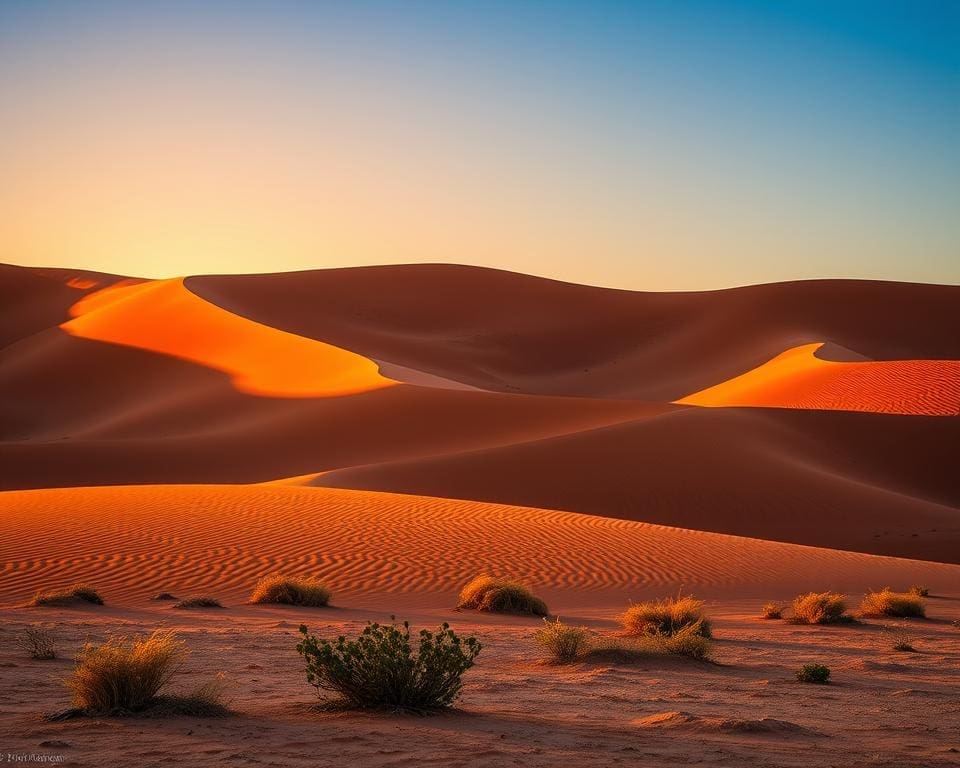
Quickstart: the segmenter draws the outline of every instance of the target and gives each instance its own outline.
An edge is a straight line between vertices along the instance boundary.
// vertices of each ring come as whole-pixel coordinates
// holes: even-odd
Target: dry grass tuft
[[[549,612],[545,602],[533,594],[531,590],[521,583],[510,580],[481,575],[469,582],[460,592],[457,607],[492,612],[531,614],[541,616],[547,616]]]
[[[534,634],[534,639],[550,660],[560,663],[569,663],[585,655],[591,647],[591,633],[587,627],[566,625],[558,618],[554,621],[544,620],[544,625]]]
[[[99,645],[87,643],[78,655],[76,667],[64,683],[73,693],[74,706],[85,712],[101,713],[138,712],[154,703],[159,693],[180,669],[187,655],[184,644],[172,631],[158,630],[145,639],[111,638]]]
[[[35,607],[40,606],[48,606],[69,605],[83,602],[98,605],[103,605],[104,601],[96,589],[89,585],[80,582],[63,589],[40,592],[32,599],[30,605]]]
[[[761,618],[768,620],[783,619],[783,613],[787,606],[779,603],[767,602],[761,610]]]
[[[224,606],[215,598],[208,596],[194,596],[179,601],[171,607],[179,609],[214,608],[223,608]]]
[[[929,597],[929,590],[927,587],[920,585],[911,585],[908,591],[909,593],[918,597]]]
[[[601,638],[595,641],[583,658],[594,660],[628,662],[659,656],[679,656],[701,661],[710,661],[712,646],[708,637],[703,634],[700,622],[693,622],[671,634],[659,633],[612,638]]]
[[[867,617],[881,617],[886,616],[924,618],[926,614],[924,601],[919,595],[908,592],[904,593],[893,592],[888,587],[878,591],[867,593],[860,604],[860,615]]]
[[[18,646],[26,652],[32,659],[41,660],[48,660],[57,658],[56,647],[56,637],[52,631],[38,626],[33,626],[25,628],[16,641]]]
[[[158,601],[176,601],[180,599],[171,593],[167,592],[161,592],[151,598],[151,600]]]
[[[796,624],[822,624],[848,622],[854,620],[846,612],[846,606],[844,594],[830,592],[819,593],[811,592],[794,599],[792,606],[792,615],[787,621]]]
[[[310,607],[323,607],[328,605],[332,594],[329,588],[316,579],[308,577],[292,577],[275,574],[263,578],[257,584],[250,598],[249,603],[262,604],[271,603],[296,605]]]
[[[891,648],[896,651],[901,652],[917,652],[913,644],[913,639],[909,632],[903,626],[890,631]]]
[[[621,622],[626,633],[632,635],[675,635],[695,625],[697,634],[707,638],[711,637],[710,624],[703,611],[704,603],[690,596],[680,596],[661,600],[632,604],[621,617]]]

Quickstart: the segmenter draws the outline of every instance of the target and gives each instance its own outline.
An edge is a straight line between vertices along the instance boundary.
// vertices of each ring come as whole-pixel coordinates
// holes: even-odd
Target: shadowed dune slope
[[[677,403],[710,407],[757,406],[928,415],[960,415],[960,361],[922,360],[892,361],[835,361],[819,357],[822,344],[809,344],[793,348],[751,371],[681,399]]]
[[[955,446],[960,444],[960,418],[928,417],[770,409],[710,409],[690,408],[639,421],[525,444],[330,472],[312,481],[318,485],[479,500],[579,512],[842,549],[952,562],[960,562],[960,486],[956,483]]]
[[[259,576],[275,571],[316,574],[333,588],[335,605],[348,606],[368,596],[391,594],[389,605],[452,605],[458,587],[481,571],[508,573],[532,583],[549,599],[562,606],[609,604],[682,585],[701,594],[776,595],[814,588],[861,590],[871,585],[921,582],[936,590],[955,586],[960,571],[957,566],[905,561],[752,540],[546,510],[365,492],[261,485],[257,486],[154,486],[17,491],[0,494],[0,601],[11,604],[26,600],[38,589],[83,579],[98,586],[110,604],[141,604],[157,591],[210,592],[229,602],[245,599]]]
[[[194,277],[186,279],[188,289],[239,315],[294,333],[335,344],[368,357],[483,388],[509,392],[674,400],[744,373],[788,349],[804,343],[831,342],[872,360],[960,359],[960,287],[850,280],[799,281],[705,292],[647,293],[594,288],[485,268],[432,264],[339,269],[284,274]]]

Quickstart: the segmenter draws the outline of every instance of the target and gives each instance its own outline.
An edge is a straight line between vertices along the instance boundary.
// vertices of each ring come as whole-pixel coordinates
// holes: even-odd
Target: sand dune
[[[459,586],[480,571],[510,573],[536,584],[550,599],[563,606],[604,604],[681,585],[704,594],[770,595],[817,587],[855,591],[883,583],[903,584],[919,580],[938,590],[957,585],[960,567],[815,549],[547,510],[354,491],[261,485],[257,486],[153,486],[19,491],[0,494],[0,560],[3,564],[0,599],[7,604],[27,599],[39,588],[83,579],[99,586],[111,604],[141,604],[155,591],[210,592],[230,601],[240,601],[260,575],[276,570],[314,573],[330,583],[341,606],[389,595],[389,606],[451,604]]]
[[[747,406],[862,411],[883,413],[960,416],[960,360],[920,360],[869,362],[832,361],[817,355],[823,343],[800,345],[786,351],[764,364],[739,376],[678,400],[677,403],[710,407]]]
[[[685,408],[640,421],[504,447],[329,472],[314,481],[319,485],[480,500],[572,511],[828,547],[955,562],[960,561],[960,494],[951,446],[960,444],[960,420],[953,418],[766,409],[711,409]]]
[[[489,269],[451,265],[406,265],[262,275],[191,277],[185,281],[190,290],[232,312],[287,331],[332,343],[378,361],[385,361],[482,388],[508,392],[667,400],[684,397],[755,368],[784,350],[805,343],[829,341],[873,360],[960,360],[960,287],[850,280],[801,281],[704,292],[649,293],[593,288]]]

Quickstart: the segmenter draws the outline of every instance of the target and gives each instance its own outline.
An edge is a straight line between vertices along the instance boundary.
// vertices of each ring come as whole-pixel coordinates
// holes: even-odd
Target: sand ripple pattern
[[[960,567],[833,551],[549,510],[363,491],[271,485],[244,486],[136,486],[13,491],[0,494],[0,602],[20,603],[41,588],[83,579],[100,587],[111,604],[139,603],[156,591],[209,592],[230,600],[243,599],[258,577],[275,570],[312,573],[328,581],[345,605],[351,596],[392,594],[402,603],[450,605],[458,586],[481,571],[512,574],[563,598],[562,603],[600,599],[603,591],[635,593],[646,588],[679,585],[709,591],[737,590],[739,594],[825,585],[847,590],[920,578],[933,588],[957,583]]]

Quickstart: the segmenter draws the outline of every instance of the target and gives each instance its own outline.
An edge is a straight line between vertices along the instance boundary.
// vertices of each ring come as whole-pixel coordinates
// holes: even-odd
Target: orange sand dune
[[[715,409],[685,408],[629,423],[501,447],[331,471],[314,480],[317,485],[478,500],[573,511],[760,538],[923,559],[960,562],[960,486],[957,482],[954,446],[960,445],[960,418],[777,409]]]
[[[816,587],[858,591],[872,585],[923,582],[936,591],[956,586],[960,567],[809,548],[538,509],[353,491],[263,485],[255,486],[153,486],[19,491],[0,494],[0,600],[8,604],[26,600],[39,588],[82,580],[98,585],[110,604],[141,604],[160,589],[181,593],[208,592],[228,601],[241,601],[259,576],[274,571],[314,573],[332,585],[338,605],[349,606],[380,598],[380,605],[450,606],[461,583],[482,571],[512,574],[536,585],[554,603],[562,606],[608,604],[681,585],[702,594],[777,595]]]
[[[187,278],[186,287],[224,308],[267,325],[334,344],[370,358],[486,389],[542,394],[675,400],[739,375],[793,346],[827,340],[873,360],[960,360],[960,287],[850,280],[818,280],[751,286],[720,291],[653,293],[601,289],[478,267],[430,264],[341,269],[295,273]]]
[[[85,297],[73,307],[75,318],[61,326],[67,333],[84,338],[131,346],[173,356],[228,373],[238,390],[252,394],[291,397],[325,397],[356,393],[393,385],[392,381],[380,375],[374,363],[360,356],[325,343],[277,330],[234,315],[202,300],[184,288],[181,278],[110,287]]]
[[[917,360],[873,362],[835,362],[815,355],[823,346],[822,342],[798,346],[784,352],[768,362],[739,376],[683,398],[678,403],[709,407],[748,406],[864,411],[883,413],[937,415],[960,415],[960,361]]]

